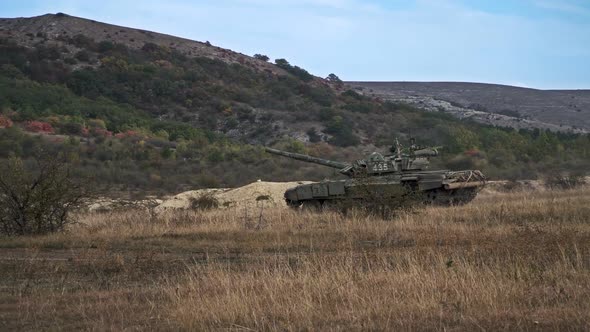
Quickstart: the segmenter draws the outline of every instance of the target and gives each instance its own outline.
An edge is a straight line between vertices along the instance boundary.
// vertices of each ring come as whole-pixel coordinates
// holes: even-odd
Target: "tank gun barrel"
[[[419,157],[435,157],[439,155],[437,148],[421,148],[423,149],[414,150],[413,152],[414,156]]]
[[[350,164],[342,162],[334,161],[310,156],[301,154],[283,151],[266,147],[265,146],[265,151],[269,153],[278,155],[298,160],[307,162],[314,163],[330,167],[339,169],[341,170],[350,167]]]

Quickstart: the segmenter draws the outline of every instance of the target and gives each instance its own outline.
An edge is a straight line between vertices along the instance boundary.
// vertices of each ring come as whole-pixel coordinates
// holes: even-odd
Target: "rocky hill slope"
[[[279,68],[265,61],[259,60],[243,54],[215,46],[208,42],[201,42],[145,30],[119,26],[73,16],[61,13],[27,18],[0,18],[0,36],[13,38],[18,44],[32,47],[43,40],[57,41],[78,35],[82,35],[96,41],[106,41],[124,45],[132,49],[140,50],[147,43],[152,43],[165,48],[176,51],[187,56],[204,57],[221,60],[228,63],[236,63],[260,70],[281,74],[286,73]]]
[[[430,111],[442,111],[461,118],[469,118],[481,123],[506,127],[530,129],[534,128],[547,129],[555,131],[584,133],[590,131],[590,90],[542,90],[494,84],[451,82],[347,82],[350,86],[367,94],[389,100],[408,103]]]

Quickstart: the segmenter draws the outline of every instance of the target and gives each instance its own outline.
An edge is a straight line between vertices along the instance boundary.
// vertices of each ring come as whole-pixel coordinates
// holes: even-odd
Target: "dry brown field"
[[[401,212],[389,221],[353,212],[345,216],[327,212],[318,214],[277,209],[174,212],[158,216],[139,210],[81,214],[76,216],[78,222],[64,233],[34,237],[0,238],[0,330],[7,330],[313,330],[534,330],[590,330],[590,190],[581,190],[483,194],[468,205],[448,208],[428,207]]]

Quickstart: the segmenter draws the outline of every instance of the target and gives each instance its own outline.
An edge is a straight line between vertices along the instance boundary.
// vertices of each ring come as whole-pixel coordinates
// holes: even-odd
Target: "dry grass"
[[[241,210],[175,213],[157,217],[138,211],[80,215],[80,222],[66,233],[39,237],[0,239],[0,326],[27,330],[50,329],[161,329],[178,330],[228,329],[243,330],[389,330],[393,329],[434,330],[590,330],[590,190],[523,192],[482,196],[466,207],[430,208],[400,213],[394,220],[379,220],[359,214],[344,217],[334,213],[304,214],[283,210]]]

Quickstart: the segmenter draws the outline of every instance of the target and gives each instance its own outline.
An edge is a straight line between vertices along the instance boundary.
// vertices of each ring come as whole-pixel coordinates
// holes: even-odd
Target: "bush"
[[[318,133],[316,129],[317,128],[312,127],[306,132],[309,138],[309,141],[312,143],[316,143],[322,141],[322,138]]]
[[[326,81],[327,80],[333,83],[343,83],[341,79],[336,75],[333,72],[326,77]]]
[[[208,210],[219,207],[219,201],[211,194],[207,194],[201,196],[197,198],[191,198],[190,202],[192,210]]]
[[[107,52],[114,49],[115,47],[115,46],[112,42],[108,41],[100,41],[98,45],[98,51],[102,53]]]
[[[84,127],[82,124],[74,122],[68,122],[63,124],[61,128],[61,132],[62,134],[75,135],[81,135],[83,132]]]
[[[88,130],[88,134],[89,133],[93,135],[91,136],[98,137],[106,138],[114,136],[112,135],[114,134],[110,131],[106,129],[98,127],[94,127],[89,130],[85,128],[82,128]]]
[[[78,61],[74,58],[70,57],[66,58],[65,57],[64,61],[66,64],[73,65],[77,64]]]
[[[351,122],[344,118],[340,116],[336,115],[326,124],[325,132],[334,136],[329,140],[332,144],[343,147],[358,145],[360,143],[360,139],[354,134],[353,129]]]
[[[18,235],[43,234],[60,231],[70,222],[69,215],[71,210],[79,206],[85,196],[80,186],[72,181],[70,177],[69,169],[65,164],[54,159],[37,159],[34,168],[26,167],[22,159],[13,157],[0,164],[0,234],[11,236]]]
[[[552,189],[573,189],[582,186],[586,184],[586,180],[584,176],[580,175],[568,175],[570,176],[557,174],[550,176],[546,179],[546,186]]]
[[[313,76],[308,72],[304,69],[297,66],[293,66],[285,59],[276,59],[274,64],[280,68],[281,68],[295,76],[301,80],[305,82],[310,82],[313,78]]]
[[[90,53],[85,50],[81,50],[75,54],[75,59],[80,60],[78,61],[88,62],[90,59]]]
[[[336,75],[332,73],[326,77],[326,79],[327,81],[331,83],[335,86],[340,89],[341,88],[344,86],[344,82]]]
[[[54,131],[53,127],[49,123],[38,121],[30,121],[25,125],[26,130],[37,133],[53,133]]]
[[[106,129],[106,125],[104,121],[105,120],[97,119],[89,119],[87,122],[88,127],[93,128],[97,128]]]
[[[261,60],[266,62],[270,60],[270,58],[268,56],[260,54],[255,54],[253,57],[256,59]]]
[[[0,128],[9,128],[13,126],[13,123],[10,118],[0,115]]]

